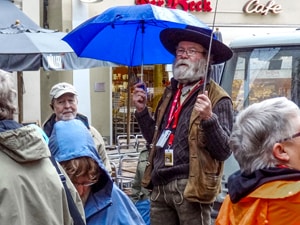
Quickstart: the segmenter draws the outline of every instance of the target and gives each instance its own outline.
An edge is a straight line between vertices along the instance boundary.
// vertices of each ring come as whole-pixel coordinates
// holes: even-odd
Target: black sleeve
[[[202,127],[205,131],[206,138],[207,142],[207,150],[211,153],[212,157],[220,161],[224,161],[231,155],[231,151],[229,147],[229,140],[233,124],[233,109],[231,100],[228,98],[223,98],[217,103],[213,109],[213,116],[209,119],[201,122]]]

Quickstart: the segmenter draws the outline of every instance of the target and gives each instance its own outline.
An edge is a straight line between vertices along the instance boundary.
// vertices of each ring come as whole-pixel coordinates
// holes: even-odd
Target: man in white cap
[[[62,120],[64,121],[73,119],[77,119],[81,120],[90,131],[94,140],[97,149],[100,156],[103,161],[105,166],[111,175],[111,166],[106,152],[105,145],[103,138],[99,132],[92,126],[90,125],[87,117],[77,112],[78,102],[77,96],[77,92],[74,86],[66,82],[62,82],[57,84],[52,87],[50,91],[50,95],[51,101],[50,106],[54,113],[44,122],[43,127],[46,134],[50,137],[53,129],[54,124],[58,121]]]
[[[232,52],[229,48],[214,37],[210,46],[211,30],[187,26],[186,29],[168,28],[162,31],[160,35],[161,42],[168,51],[174,55],[173,70],[173,77],[171,83],[166,89],[156,109],[155,116],[151,117],[146,106],[147,94],[141,87],[141,83],[135,85],[133,96],[133,102],[136,108],[135,116],[138,122],[144,137],[152,146],[150,152],[142,183],[144,187],[151,188],[151,225],[181,225],[185,224],[192,225],[211,225],[211,215],[212,205],[220,190],[224,162],[231,154],[228,143],[233,121],[232,103],[228,94],[216,83],[210,79],[210,65],[222,63],[232,57]]]

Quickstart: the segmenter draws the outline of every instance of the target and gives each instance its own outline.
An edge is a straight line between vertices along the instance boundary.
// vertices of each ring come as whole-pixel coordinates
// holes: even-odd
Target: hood
[[[112,181],[109,174],[104,165],[104,164],[97,151],[92,137],[89,131],[85,125],[80,120],[74,119],[67,121],[59,121],[55,123],[53,129],[52,134],[49,139],[49,147],[52,154],[58,162],[65,161],[81,157],[89,157],[95,160],[98,164],[100,168],[103,172],[99,181],[95,186],[99,190],[91,189],[96,192],[104,187],[111,189],[112,187]]]
[[[27,126],[23,126],[16,122],[12,120],[4,120],[0,122],[0,150],[14,160],[20,163],[26,163],[50,157],[50,152],[48,148],[47,144],[42,134],[42,130],[36,126],[29,125]]]
[[[47,135],[49,137],[51,136],[54,125],[57,121],[56,120],[56,114],[54,113],[44,122],[43,126],[42,126],[44,131]],[[83,122],[88,129],[89,129],[89,125],[88,118],[82,114],[77,113],[76,118],[77,119]]]
[[[238,171],[229,176],[228,181],[228,191],[230,198],[233,203],[236,203],[249,194],[257,188],[266,183],[273,181],[282,180],[289,181],[296,180],[300,180],[300,171],[292,169],[286,168],[282,168],[275,167],[271,168],[267,168],[258,170],[252,173],[247,175]]]

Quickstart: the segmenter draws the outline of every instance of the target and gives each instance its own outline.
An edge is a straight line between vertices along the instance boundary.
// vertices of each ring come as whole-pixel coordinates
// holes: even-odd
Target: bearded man
[[[212,205],[221,188],[221,181],[223,170],[223,163],[231,154],[228,142],[233,122],[233,115],[232,102],[229,96],[218,84],[211,80],[209,74],[211,65],[222,63],[232,57],[232,51],[225,45],[214,38],[210,39],[210,31],[188,26],[186,29],[169,28],[162,31],[160,35],[161,42],[167,50],[175,56],[173,67],[173,77],[170,85],[166,88],[155,112],[154,118],[151,117],[146,106],[147,96],[141,83],[135,84],[133,94],[133,102],[136,108],[135,115],[143,135],[150,145],[148,162],[142,182],[143,186],[151,189],[151,225],[210,225]],[[207,53],[211,45],[211,54]],[[207,55],[211,55],[210,60]]]

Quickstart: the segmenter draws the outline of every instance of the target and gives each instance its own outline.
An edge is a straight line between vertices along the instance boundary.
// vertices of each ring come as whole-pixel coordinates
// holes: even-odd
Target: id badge
[[[163,130],[163,131],[156,145],[156,147],[163,148],[164,148],[165,145],[168,140],[171,133],[171,131],[169,130]]]
[[[164,156],[165,160],[165,166],[173,166],[173,149],[165,149],[165,158]]]

